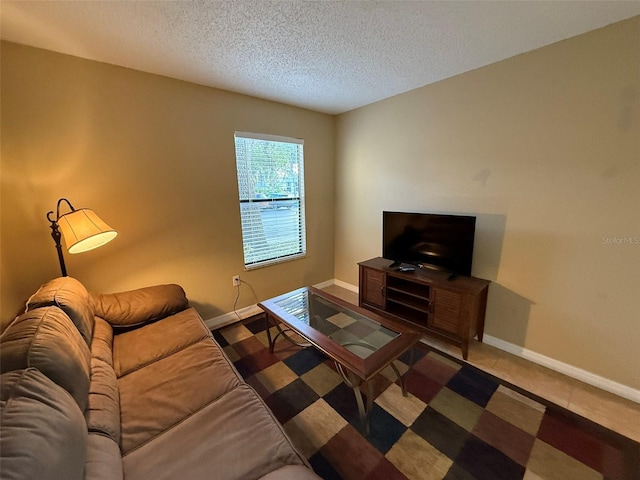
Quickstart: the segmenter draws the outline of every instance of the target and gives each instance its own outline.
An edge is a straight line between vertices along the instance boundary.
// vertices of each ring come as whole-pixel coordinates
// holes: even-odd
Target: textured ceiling
[[[234,0],[230,1],[0,1],[2,39],[277,101],[327,113],[340,113],[640,14],[640,1],[299,1]]]

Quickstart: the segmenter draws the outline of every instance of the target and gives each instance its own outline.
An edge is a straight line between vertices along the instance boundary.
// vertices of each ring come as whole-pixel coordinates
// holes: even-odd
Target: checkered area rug
[[[402,373],[406,373],[408,397],[404,397],[393,370],[388,368],[372,380],[375,399],[371,415],[369,435],[364,435],[353,391],[343,383],[332,362],[312,347],[300,348],[280,338],[273,354],[269,354],[264,315],[213,332],[215,337],[246,381],[261,395],[316,473],[325,479],[363,480],[368,479],[488,479],[564,480],[611,479],[640,479],[640,444],[629,439],[497,379],[473,367],[448,357],[421,344],[414,351],[412,369],[408,368],[409,354],[394,362]]]

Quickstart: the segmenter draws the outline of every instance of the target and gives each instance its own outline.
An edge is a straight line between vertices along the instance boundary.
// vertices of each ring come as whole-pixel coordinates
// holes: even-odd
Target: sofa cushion
[[[136,329],[116,334],[113,341],[113,365],[118,377],[125,375],[130,372],[185,348],[190,345],[204,339],[211,337],[211,333],[193,307],[166,318],[159,322],[152,323]]]
[[[130,451],[170,428],[185,418],[190,416],[213,400],[240,384],[240,379],[222,351],[212,338],[208,338],[119,378],[122,439],[121,446],[123,453]]]
[[[89,432],[97,432],[112,439],[115,443],[119,445],[120,439],[120,401],[116,375],[111,367],[100,359],[94,358],[91,361],[91,379],[87,407],[85,411],[85,418]]]
[[[242,384],[187,418],[163,434],[123,457],[125,478],[164,480],[183,478],[187,471],[189,480],[226,480],[237,479],[248,480],[257,479],[288,464],[304,465],[303,461],[276,420],[252,388],[246,384]]]
[[[114,326],[133,326],[153,321],[183,310],[189,306],[184,290],[179,285],[169,284],[142,288],[125,292],[109,294],[91,293],[95,315],[104,319]]]
[[[123,480],[123,466],[121,454],[119,447],[112,439],[96,433],[89,433],[87,449],[84,480]]]
[[[72,321],[79,331],[86,343],[90,344],[93,332],[94,317],[91,297],[84,286],[77,280],[71,277],[59,277],[48,282],[41,286],[30,298],[27,303],[27,311],[48,306],[55,306],[63,310]]]
[[[45,307],[26,312],[10,325],[0,338],[0,366],[2,373],[31,367],[35,367],[71,394],[83,412],[86,406],[89,387],[90,363],[89,348],[74,325],[66,314],[57,307]]]
[[[64,390],[34,368],[4,373],[0,378],[1,387],[0,402],[0,453],[3,479],[73,480],[82,479],[86,456],[87,434],[86,426],[81,412],[73,398]]]

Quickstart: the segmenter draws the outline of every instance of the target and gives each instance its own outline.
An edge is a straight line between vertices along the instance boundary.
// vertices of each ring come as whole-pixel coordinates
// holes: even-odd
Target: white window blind
[[[306,245],[304,203],[303,141],[299,139],[241,132],[235,132],[235,145],[245,269],[249,269],[298,258],[306,255]]]

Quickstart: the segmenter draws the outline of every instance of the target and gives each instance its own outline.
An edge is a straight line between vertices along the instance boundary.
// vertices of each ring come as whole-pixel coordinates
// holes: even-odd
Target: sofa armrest
[[[114,327],[134,327],[158,320],[188,308],[188,300],[184,291],[179,285],[169,284],[141,288],[129,291],[109,294],[91,293],[95,315],[107,321]]]
[[[49,281],[40,287],[28,300],[26,311],[31,311],[40,308],[51,306],[56,306],[65,312],[79,331],[86,343],[89,345],[93,336],[94,320],[90,295],[82,283],[71,277],[60,277]]]
[[[5,373],[0,378],[0,462],[2,466],[0,474],[1,479],[82,480],[86,457],[87,439],[87,428],[81,410],[70,394],[34,367]]]

